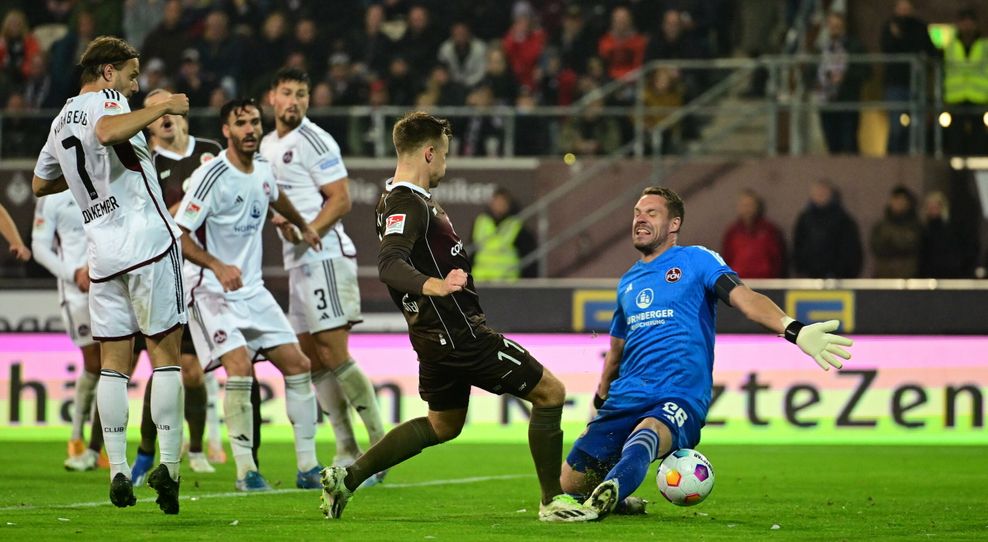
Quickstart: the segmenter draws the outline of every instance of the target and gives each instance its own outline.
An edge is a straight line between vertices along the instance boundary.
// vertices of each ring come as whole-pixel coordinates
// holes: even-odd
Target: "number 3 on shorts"
[[[688,418],[688,414],[675,403],[673,402],[666,402],[663,407],[663,411],[666,418],[677,425],[678,427],[682,427]]]

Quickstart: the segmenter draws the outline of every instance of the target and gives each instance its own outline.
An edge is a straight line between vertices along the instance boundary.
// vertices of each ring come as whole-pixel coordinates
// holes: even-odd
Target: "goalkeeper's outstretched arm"
[[[772,300],[742,284],[738,283],[732,287],[729,293],[729,303],[739,310],[749,319],[782,336],[797,346],[817,363],[823,369],[828,371],[831,366],[842,369],[842,362],[837,358],[850,359],[851,355],[844,347],[853,345],[853,340],[831,333],[841,325],[837,320],[807,324],[798,321],[785,314]]]

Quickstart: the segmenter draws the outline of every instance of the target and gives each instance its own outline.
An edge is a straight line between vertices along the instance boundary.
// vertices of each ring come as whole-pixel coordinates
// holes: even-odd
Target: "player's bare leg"
[[[77,471],[91,470],[95,468],[99,452],[91,452],[86,448],[83,429],[93,405],[100,372],[100,348],[98,342],[81,347],[83,366],[76,381],[74,402],[72,414],[72,432],[68,447],[68,456],[64,464],[66,470]]]
[[[563,492],[560,483],[563,432],[560,426],[563,405],[565,401],[565,387],[548,369],[544,369],[542,377],[539,382],[524,399],[532,402],[532,411],[529,427],[529,445],[542,491],[539,516],[540,521],[567,522],[589,521],[596,519],[597,515],[590,509],[580,504],[572,497]]]
[[[397,426],[390,431],[376,444],[369,449],[349,467],[330,467],[322,471],[323,491],[321,509],[327,518],[339,518],[352,494],[365,480],[379,472],[384,471],[416,455],[425,448],[449,441],[459,435],[465,423],[467,412],[466,408],[439,411],[429,410],[428,416],[412,419]]]
[[[163,333],[146,339],[148,352],[154,372],[154,385],[151,392],[151,410],[152,420],[157,428],[161,463],[148,476],[148,485],[157,491],[158,495],[156,502],[165,514],[177,514],[179,509],[178,499],[180,478],[179,471],[183,433],[184,390],[182,384],[180,361],[180,346],[184,327],[179,325]]]
[[[314,372],[326,369],[332,371],[339,383],[347,400],[353,407],[361,418],[367,430],[371,445],[379,441],[384,435],[383,425],[374,387],[369,379],[350,355],[348,348],[349,331],[347,327],[319,332],[311,335],[318,355],[313,362]]]
[[[299,345],[303,352],[310,360],[312,367],[311,373],[318,403],[323,412],[328,418],[334,433],[336,449],[333,465],[344,466],[351,464],[359,456],[361,452],[356,442],[349,411],[349,404],[336,376],[320,358],[311,334],[307,333],[297,334]]]
[[[305,489],[316,489],[322,487],[318,477],[322,469],[317,459],[315,449],[316,417],[317,402],[314,394],[310,372],[310,360],[302,353],[297,344],[283,344],[265,352],[266,356],[282,373],[285,381],[286,405],[287,413],[293,428],[298,472],[296,482],[297,487]]]
[[[97,390],[97,404],[100,415],[105,444],[110,464],[110,499],[114,505],[120,507],[133,506],[136,502],[130,480],[130,469],[127,463],[127,452],[126,431],[129,414],[129,405],[127,393],[131,363],[133,337],[101,342],[101,375]]]

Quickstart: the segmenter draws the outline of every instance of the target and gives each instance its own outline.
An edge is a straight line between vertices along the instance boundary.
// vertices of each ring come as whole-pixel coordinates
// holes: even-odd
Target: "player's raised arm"
[[[737,280],[735,275],[734,280],[738,282],[729,290],[729,300],[731,305],[739,309],[747,318],[784,337],[797,346],[817,363],[823,370],[829,370],[830,366],[842,369],[842,364],[838,357],[848,360],[852,355],[842,347],[853,345],[853,340],[831,333],[839,327],[839,321],[833,320],[806,325],[786,315],[771,299],[751,289]]]
[[[110,114],[100,117],[94,128],[95,135],[99,143],[105,146],[111,146],[128,140],[164,114],[185,115],[189,109],[189,100],[185,94],[172,94],[166,101],[137,110],[114,115]],[[121,100],[121,107],[126,107],[126,100]]]
[[[413,245],[424,237],[427,210],[425,205],[414,196],[401,193],[393,193],[388,196],[387,204],[383,212],[378,215],[378,231],[381,238],[381,245],[378,257],[379,278],[382,282],[398,291],[417,295],[444,296],[452,293],[445,286],[443,279],[429,276],[422,273],[409,263]]]

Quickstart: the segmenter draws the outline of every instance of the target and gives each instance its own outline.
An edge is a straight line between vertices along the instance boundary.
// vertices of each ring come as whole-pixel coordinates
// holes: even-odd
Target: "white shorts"
[[[81,348],[95,343],[92,333],[88,293],[82,292],[73,284],[61,283],[61,313],[64,327],[74,344]]]
[[[357,278],[357,264],[354,258],[340,257],[302,265],[289,270],[289,289],[290,293],[288,317],[296,333],[313,333],[347,327],[362,321],[360,306],[360,296]]]
[[[187,322],[181,271],[182,258],[177,242],[165,255],[158,260],[104,281],[91,283],[89,301],[93,337],[97,340],[114,340],[127,338],[141,333],[147,336],[156,336]]]
[[[190,331],[197,355],[205,371],[211,371],[221,366],[220,358],[225,354],[239,347],[246,347],[250,358],[256,359],[259,352],[281,345],[297,343],[297,338],[282,310],[270,293],[262,287],[245,299],[228,299],[224,294],[207,291],[197,288],[190,309],[192,316],[189,323]]]

